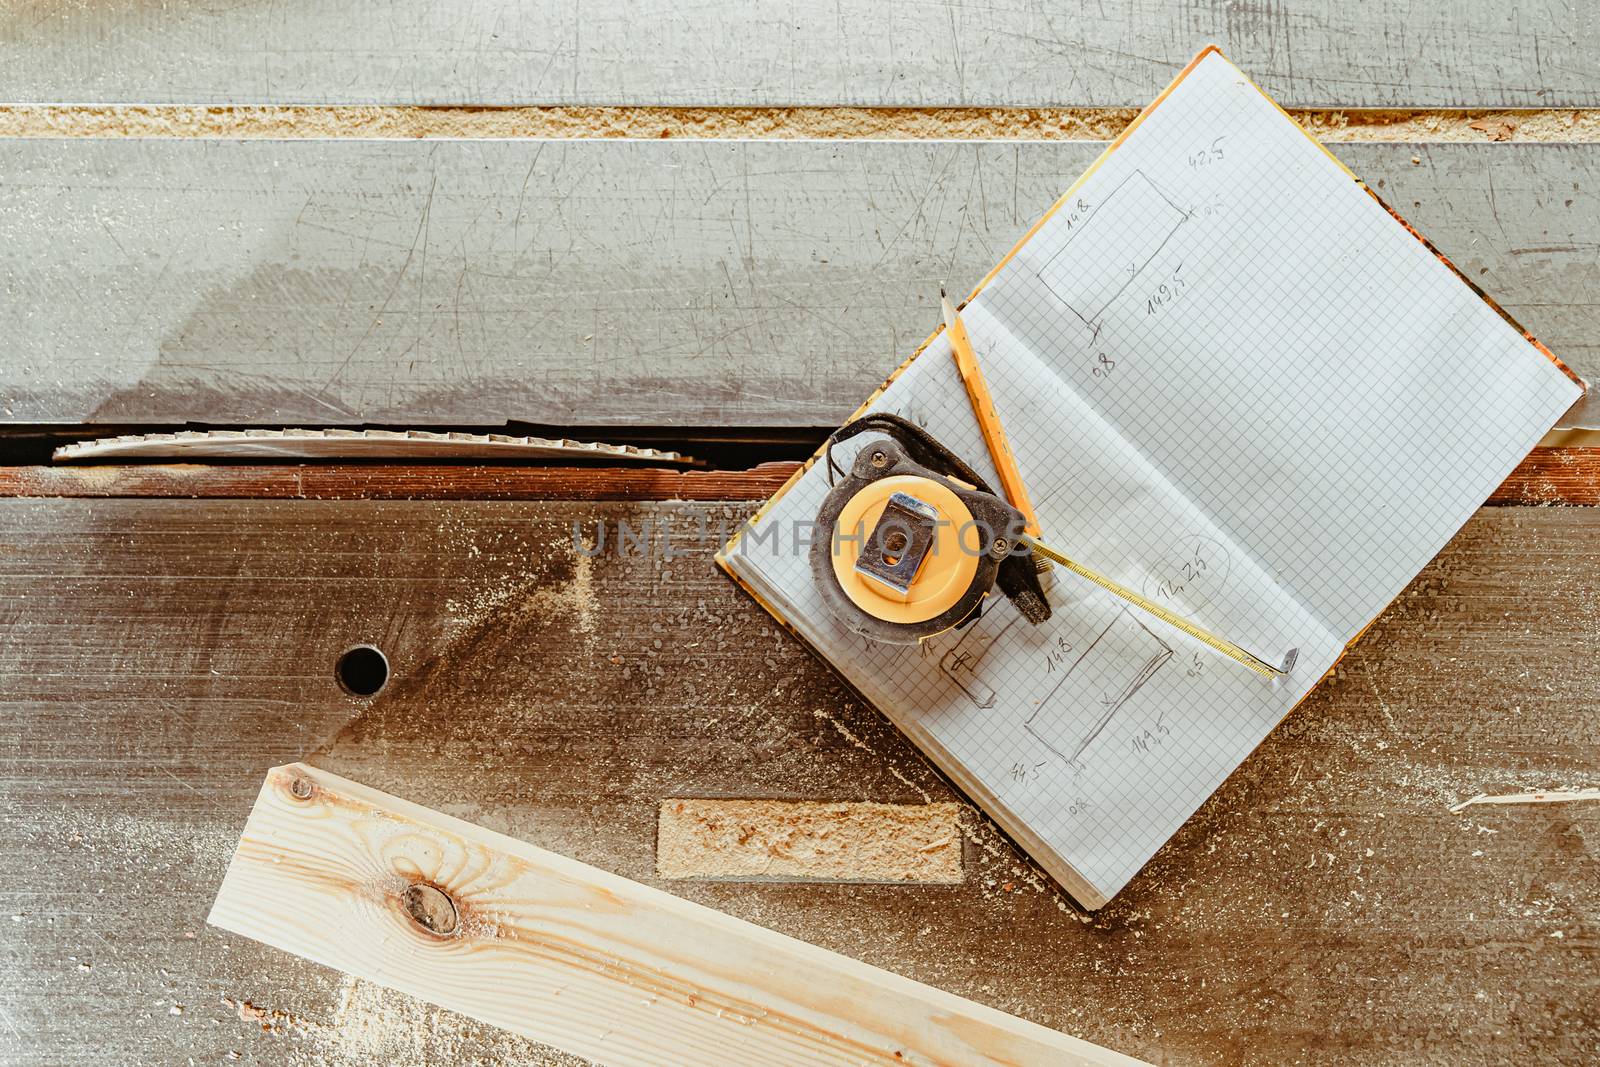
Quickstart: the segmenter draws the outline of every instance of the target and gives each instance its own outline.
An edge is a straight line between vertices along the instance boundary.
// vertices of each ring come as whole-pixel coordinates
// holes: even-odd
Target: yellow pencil
[[[1056,562],[1117,597],[1149,613],[1262,676],[1269,678],[1288,674],[1297,652],[1288,653],[1282,667],[1274,666],[1240,646],[1193,623],[1123,585],[1079,563],[1038,540],[1041,530],[1009,444],[966,331],[942,287],[941,300],[953,355],[1008,500],[1021,512],[1026,522],[1024,542],[1029,548],[1037,567],[1040,559]]]
[[[967,333],[945,291],[941,288],[942,308],[954,358],[984,438],[995,464],[1003,490],[1010,503],[1022,513],[1026,523],[1025,532],[1036,538],[1040,532],[1035,512],[1017,466],[1014,454],[999,418],[990,392],[979,367]]]

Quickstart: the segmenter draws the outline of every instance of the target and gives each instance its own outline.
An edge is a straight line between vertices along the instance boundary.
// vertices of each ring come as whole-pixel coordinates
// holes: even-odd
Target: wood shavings
[[[1517,130],[1517,124],[1501,119],[1492,119],[1486,118],[1472,121],[1467,124],[1469,128],[1481,131],[1487,134],[1490,140],[1497,141],[1507,141],[1513,138]]]
[[[1511,805],[1557,803],[1593,800],[1600,800],[1600,789],[1580,789],[1576,790],[1558,790],[1498,795],[1479,794],[1448,808],[1452,814],[1459,813],[1470,807],[1477,805]]]
[[[695,139],[1112,140],[1140,113],[1135,107],[782,107],[510,106],[481,108],[444,106],[290,105],[203,107],[188,105],[18,105],[0,106],[0,134],[11,137],[277,138],[485,138],[536,137],[558,139]],[[1289,115],[1328,142],[1436,142],[1494,140],[1592,142],[1600,128],[1600,109],[1501,109],[1495,110],[1294,108]]]
[[[582,1062],[519,1036],[431,1006],[400,993],[346,975],[339,983],[331,1016],[325,1022],[279,1009],[262,1008],[246,1000],[223,998],[223,1005],[235,1011],[240,1021],[259,1027],[261,1034],[293,1042],[278,1059],[294,1067],[423,1067],[428,1064],[451,1063],[482,1067],[578,1067]]]
[[[874,750],[869,747],[855,734],[833,716],[821,709],[817,709],[812,712],[815,718],[828,722],[838,733],[842,737],[854,747],[876,754]]]

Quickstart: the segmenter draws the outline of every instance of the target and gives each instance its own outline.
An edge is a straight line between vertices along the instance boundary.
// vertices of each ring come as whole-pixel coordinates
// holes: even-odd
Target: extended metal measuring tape
[[[1278,667],[1028,535],[1024,514],[994,492],[971,468],[922,429],[896,416],[876,413],[847,424],[830,437],[824,451],[830,477],[838,476],[819,511],[809,561],[826,603],[850,631],[886,643],[912,644],[977,619],[987,596],[997,587],[1029,622],[1039,624],[1052,614],[1040,578],[1042,556],[1266,678],[1286,675],[1294,662],[1293,650]],[[861,448],[848,472],[837,466],[832,451],[836,444],[865,432],[882,436]]]

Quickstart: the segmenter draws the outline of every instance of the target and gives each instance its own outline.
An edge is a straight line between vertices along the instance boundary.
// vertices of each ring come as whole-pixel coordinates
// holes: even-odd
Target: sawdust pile
[[[39,813],[27,829],[28,836],[85,857],[86,869],[94,872],[95,879],[114,880],[126,893],[136,887],[158,898],[167,894],[172,877],[220,879],[238,842],[237,828],[224,823],[186,819],[157,811],[134,813],[63,809]]]
[[[502,584],[480,590],[462,601],[448,600],[446,606],[457,625],[469,629],[481,627],[487,619],[494,618],[501,627],[516,623],[526,624],[555,615],[569,616],[579,634],[592,635],[596,632],[596,615],[597,603],[594,586],[592,557],[573,546],[568,546],[572,568],[570,580],[558,585],[547,585],[547,575],[542,568],[524,569],[513,584]]]
[[[222,1003],[236,1013],[240,1021],[288,1044],[279,1061],[294,1067],[425,1067],[448,1063],[461,1067],[581,1067],[585,1062],[517,1035],[432,1006],[382,986],[345,976],[340,983],[331,1017],[326,1022],[227,998]]]
[[[963,880],[961,806],[952,802],[912,805],[869,803],[758,800],[668,799],[660,805],[657,844],[657,871],[665,878],[768,878],[957,884]]]

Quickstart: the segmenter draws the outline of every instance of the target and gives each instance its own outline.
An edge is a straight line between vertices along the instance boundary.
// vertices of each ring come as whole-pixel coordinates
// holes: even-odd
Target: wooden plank
[[[799,467],[799,461],[773,461],[745,470],[679,472],[632,468],[423,465],[248,465],[146,464],[77,466],[0,466],[0,497],[162,497],[357,500],[765,500],[782,487]],[[1487,505],[1600,505],[1600,447],[1536,448],[1486,501]]]
[[[1489,498],[1490,505],[1527,504],[1558,504],[1592,506],[1600,505],[1600,448],[1592,447],[1536,448]]]
[[[653,845],[660,801],[670,797],[736,797],[917,804],[961,801],[895,729],[859,701],[704,558],[572,557],[572,523],[667,521],[679,546],[746,516],[754,504],[3,499],[0,512],[0,846],[12,876],[0,881],[0,1026],[26,1066],[249,1061],[411,1067],[429,1062],[572,1062],[471,1022],[217,933],[202,922],[266,769],[308,757],[316,765],[646,884],[660,885]],[[670,882],[684,897],[1039,1023],[1157,1062],[1285,1062],[1316,1046],[1357,1062],[1390,1062],[1424,1048],[1441,1061],[1584,1062],[1596,1045],[1600,962],[1586,923],[1599,909],[1600,804],[1448,809],[1468,797],[1594,784],[1597,598],[1600,594],[1600,509],[1508,507],[1482,510],[1355,647],[1332,678],[1270,737],[1120,897],[1087,923],[970,808],[961,886]],[[394,671],[386,689],[367,702],[344,694],[333,677],[340,651],[363,641],[382,647]]]
[[[1600,102],[1600,56],[1592,46],[1600,25],[1586,4],[1508,9],[1484,0],[1334,4],[1303,0],[1248,7],[1216,0],[1178,7],[1156,0],[999,5],[969,0],[933,7],[852,0],[817,8],[760,0],[697,17],[667,2],[613,9],[564,0],[498,1],[445,8],[421,0],[333,5],[298,0],[277,5],[22,4],[7,11],[0,53],[0,98],[18,101],[136,103],[626,104],[743,106],[780,104],[945,105],[1143,105],[1200,47],[1215,42],[1283,102],[1335,106],[1567,106]]]
[[[689,1063],[861,1065],[1035,1065],[1039,1067],[1133,1067],[1142,1062],[980,1005],[303,764],[269,771],[207,922],[613,1067],[668,1067]]]
[[[938,324],[937,287],[974,282],[1100,151],[1095,144],[188,141],[22,140],[7,144],[0,222],[0,350],[0,419],[16,423],[500,426],[510,419],[551,426],[836,426]],[[1477,282],[1581,374],[1600,378],[1600,342],[1592,330],[1600,299],[1600,145],[1344,145],[1336,151]]]
[[[798,462],[770,462],[745,471],[672,471],[644,468],[545,467],[432,465],[303,465],[287,466],[171,464],[99,465],[84,467],[36,466],[0,467],[0,496],[49,497],[165,497],[334,500],[762,500],[773,495],[799,467]]]

